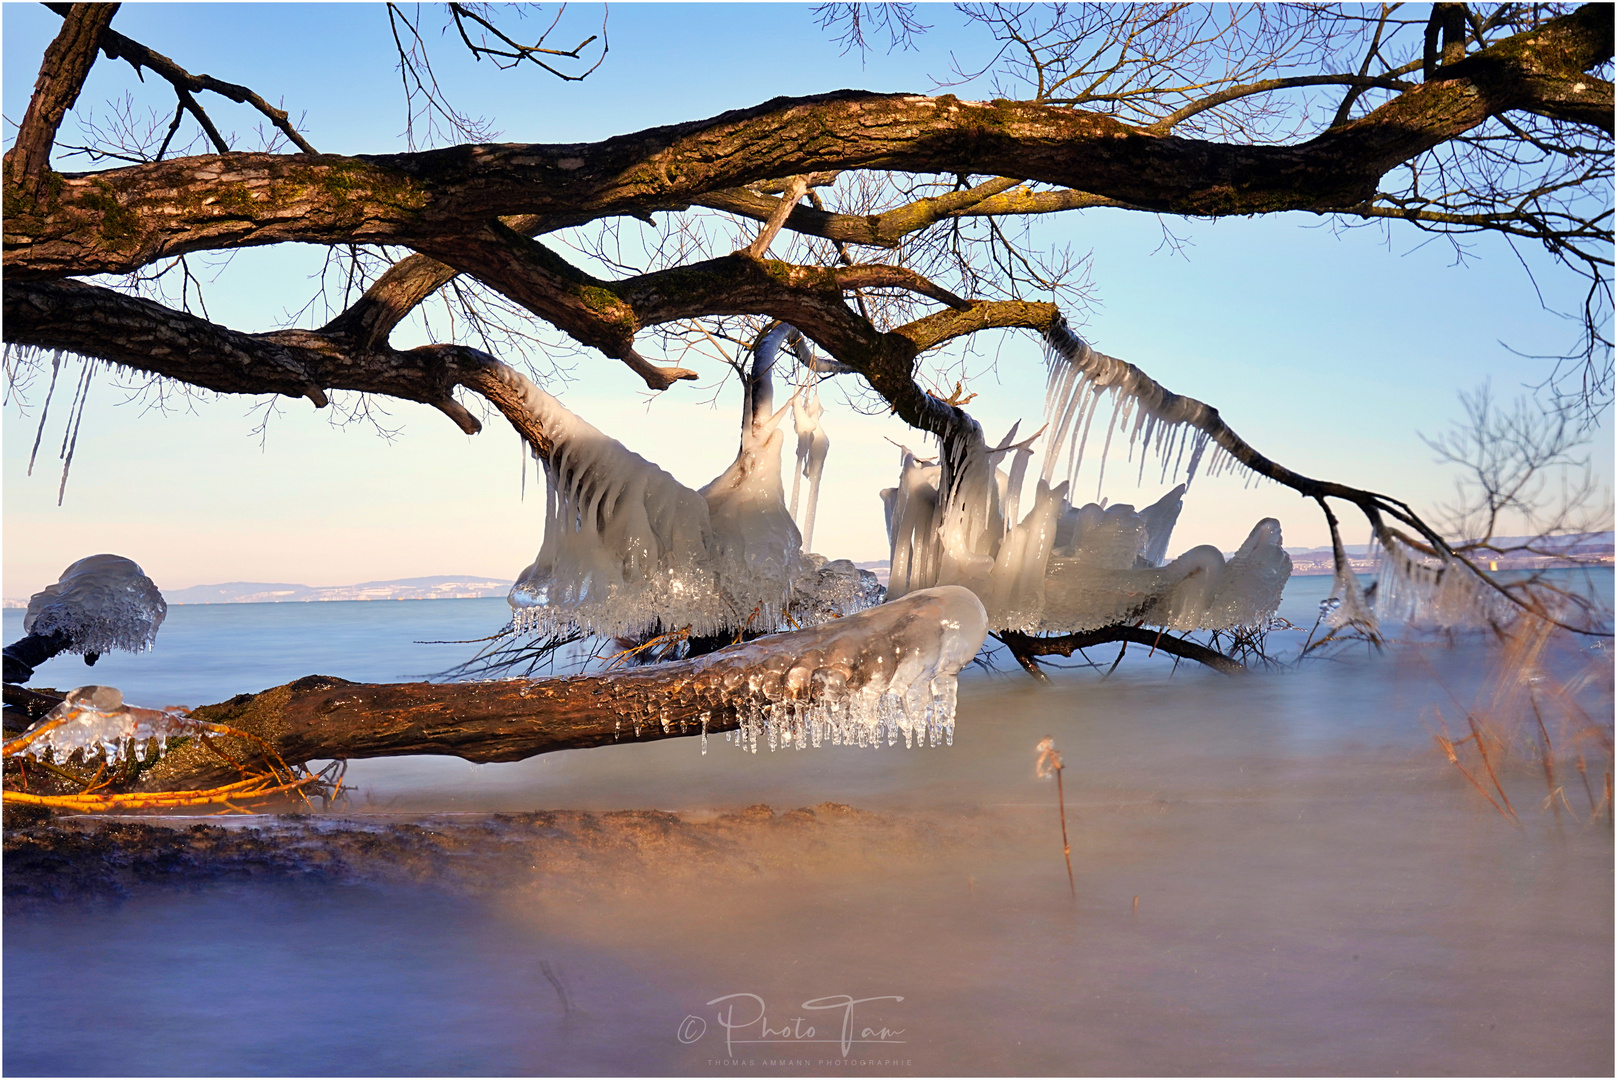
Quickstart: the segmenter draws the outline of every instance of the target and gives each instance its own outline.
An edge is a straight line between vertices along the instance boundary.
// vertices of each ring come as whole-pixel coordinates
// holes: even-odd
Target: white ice
[[[1015,428],[999,447],[989,448],[974,424],[944,440],[937,464],[902,451],[899,485],[884,492],[891,549],[890,597],[939,584],[962,585],[981,598],[993,628],[1030,632],[1069,633],[1122,623],[1177,630],[1222,629],[1256,624],[1273,614],[1291,569],[1276,520],[1262,519],[1229,561],[1214,547],[1200,546],[1164,563],[1186,489],[1181,483],[1143,511],[1124,504],[1071,506],[1065,482],[1053,487],[1041,477],[1025,516],[1015,519],[1022,505],[1027,445],[1013,443]],[[1014,453],[1009,471],[998,466],[999,459]],[[1064,420],[1058,415],[1053,426],[1058,433]]]
[[[167,605],[159,590],[135,562],[117,555],[99,554],[78,560],[63,572],[58,582],[31,596],[23,623],[24,632],[46,636],[65,630],[72,642],[67,651],[75,653],[101,653],[117,650],[136,652],[149,650],[166,615]]]

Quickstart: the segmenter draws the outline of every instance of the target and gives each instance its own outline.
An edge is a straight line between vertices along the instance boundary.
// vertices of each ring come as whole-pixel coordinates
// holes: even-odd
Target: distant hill
[[[1614,533],[1608,532],[1567,534],[1545,538],[1534,545],[1549,554],[1543,555],[1518,554],[1499,559],[1488,560],[1486,568],[1493,570],[1515,570],[1552,568],[1571,565],[1613,565]],[[1293,574],[1297,576],[1328,575],[1335,571],[1330,547],[1286,548],[1293,561]],[[1379,563],[1369,555],[1367,545],[1343,545],[1350,565],[1358,573],[1373,572]],[[1509,548],[1535,538],[1523,536],[1495,537],[1493,544],[1502,548]]]
[[[398,600],[504,597],[512,586],[510,580],[473,576],[441,575],[370,582],[344,586],[318,587],[287,583],[238,582],[196,586],[168,591],[164,595],[170,604],[199,604]]]

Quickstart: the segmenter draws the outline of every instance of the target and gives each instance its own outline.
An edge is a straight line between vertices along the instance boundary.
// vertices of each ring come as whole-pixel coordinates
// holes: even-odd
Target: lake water
[[[1111,679],[1075,669],[1040,687],[1007,665],[963,679],[955,746],[932,750],[834,748],[749,755],[717,738],[704,756],[693,739],[615,746],[493,766],[424,758],[352,763],[349,805],[317,820],[237,818],[223,841],[198,833],[178,846],[263,841],[216,881],[177,855],[118,895],[9,899],[5,908],[4,1071],[27,1074],[634,1074],[673,1075],[1608,1074],[1613,1070],[1613,838],[1601,788],[1610,765],[1610,656],[1600,644],[1561,648],[1546,663],[1541,691],[1566,690],[1605,735],[1578,740],[1553,713],[1559,802],[1511,716],[1490,715],[1487,689],[1504,660],[1496,646],[1469,639],[1343,653],[1290,670],[1231,679],[1131,652]],[[206,703],[315,672],[359,680],[408,679],[458,663],[472,647],[412,645],[414,639],[482,637],[504,619],[498,600],[173,607],[152,654],[104,657],[92,674],[141,704]],[[1432,734],[1474,708],[1517,745],[1494,760],[1519,822],[1497,811],[1436,747]],[[1076,893],[1069,893],[1054,784],[1034,779],[1034,744],[1050,735],[1059,746]],[[1330,579],[1298,578],[1282,613],[1307,627]],[[69,687],[91,679],[77,657],[44,666],[35,682]],[[1586,755],[1587,791],[1571,760]]]

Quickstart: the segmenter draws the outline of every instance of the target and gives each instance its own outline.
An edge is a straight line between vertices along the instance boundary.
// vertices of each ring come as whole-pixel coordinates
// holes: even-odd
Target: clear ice
[[[75,653],[101,653],[117,650],[136,652],[150,650],[168,607],[159,590],[135,562],[117,555],[99,554],[77,560],[62,573],[58,582],[31,596],[23,623],[23,632],[47,636],[62,630],[72,640],[68,650]]]
[[[848,614],[881,599],[874,576],[844,560],[830,561],[806,551],[802,536],[785,502],[781,475],[784,413],[799,408],[797,396],[778,412],[773,408],[770,370],[781,347],[795,331],[781,324],[760,339],[735,462],[697,492],[568,411],[561,403],[510,368],[500,372],[553,443],[553,452],[543,465],[548,483],[545,534],[537,558],[520,576],[508,596],[518,631],[560,632],[576,628],[598,635],[629,636],[688,627],[693,636],[706,636],[746,626],[763,631]],[[817,414],[794,425],[807,428],[807,447],[800,458],[810,481],[805,526],[811,530],[826,442]]]
[[[874,748],[902,741],[906,747],[953,745],[958,671],[976,655],[987,636],[988,624],[984,607],[972,591],[952,585],[913,592],[903,598],[799,631],[767,636],[693,660],[700,681],[713,688],[715,703],[735,706],[741,722],[731,741],[749,751],[844,745]],[[703,714],[704,753],[708,718]]]
[[[163,753],[169,738],[196,734],[200,727],[183,709],[147,709],[125,705],[121,692],[113,687],[92,685],[77,688],[14,742],[27,742],[18,752],[45,761],[63,762],[77,752],[85,764],[101,756],[109,767],[123,763],[132,757],[138,761]]]
[[[999,446],[989,447],[979,426],[969,420],[942,438],[939,458],[927,461],[903,450],[898,485],[883,492],[891,551],[890,597],[941,584],[965,585],[981,598],[993,628],[1036,633],[1072,633],[1124,622],[1182,631],[1254,625],[1274,613],[1291,569],[1277,520],[1262,519],[1231,559],[1209,546],[1194,547],[1170,562],[1165,559],[1187,486],[1203,462],[1218,415],[1200,402],[1169,393],[1133,366],[1095,352],[1058,322],[1049,336],[1048,449],[1030,506],[1022,513],[1031,439],[1016,444],[1014,427]],[[1130,451],[1152,449],[1161,457],[1163,478],[1175,477],[1188,449],[1185,481],[1139,512],[1128,504],[1074,506],[1067,495],[1108,394],[1112,412],[1100,439],[1103,462],[1116,430],[1127,431]],[[1210,462],[1219,469],[1236,461],[1219,448]],[[1071,458],[1065,481],[1051,485],[1060,462]]]

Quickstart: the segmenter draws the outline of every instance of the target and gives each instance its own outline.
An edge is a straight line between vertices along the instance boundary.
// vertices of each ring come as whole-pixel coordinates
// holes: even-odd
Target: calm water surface
[[[640,834],[632,851],[604,843],[569,863],[544,862],[531,836],[488,844],[475,888],[453,888],[454,868],[426,883],[233,884],[137,891],[115,902],[6,905],[3,1069],[12,1074],[1053,1074],[1609,1074],[1612,1070],[1612,831],[1577,787],[1558,820],[1546,807],[1542,764],[1524,757],[1500,763],[1521,824],[1507,823],[1433,746],[1434,725],[1475,705],[1500,657],[1483,643],[1342,654],[1295,671],[1232,680],[1130,653],[1111,680],[1071,670],[1046,689],[1013,672],[973,672],[964,682],[953,748],[744,753],[721,738],[616,746],[491,766],[428,758],[353,763],[347,818],[382,827],[404,819],[447,836],[494,811],[665,809],[696,832],[678,848]],[[412,645],[413,639],[481,637],[504,618],[498,600],[174,607],[153,654],[105,657],[92,673],[138,702],[199,704],[316,672],[363,680],[409,679],[462,660],[469,647]],[[1033,777],[1033,744],[1048,734],[1061,750],[1077,898],[1069,895],[1054,787]],[[1610,727],[1609,662],[1588,650],[1555,659],[1558,681],[1606,670],[1577,693]],[[1300,578],[1288,588],[1286,614],[1307,626],[1329,579]],[[76,657],[47,664],[36,681],[70,687],[91,675]],[[872,813],[783,814],[832,800]],[[719,817],[758,802],[778,812]]]

